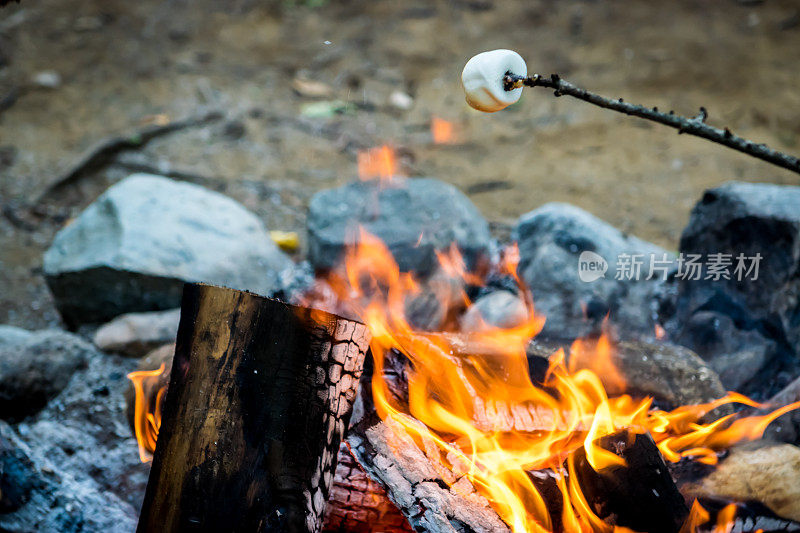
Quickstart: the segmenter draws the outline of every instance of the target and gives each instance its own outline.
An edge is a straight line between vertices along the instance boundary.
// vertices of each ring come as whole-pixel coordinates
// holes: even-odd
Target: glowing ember
[[[577,340],[570,352],[576,355],[567,365],[563,351],[552,354],[544,383],[537,386],[530,381],[525,347],[529,340],[541,330],[545,319],[535,313],[531,299],[527,297],[528,321],[511,329],[492,328],[472,334],[471,342],[482,349],[465,354],[449,335],[417,331],[406,321],[404,302],[424,289],[410,274],[400,272],[386,245],[363,230],[357,244],[348,251],[343,268],[330,274],[325,282],[336,298],[330,299],[356,312],[370,327],[373,337],[371,348],[375,364],[372,384],[374,401],[380,418],[398,425],[421,442],[435,442],[441,467],[462,472],[489,501],[503,520],[516,532],[551,531],[553,522],[543,499],[526,472],[549,468],[560,475],[558,483],[564,502],[561,519],[567,531],[609,531],[614,529],[595,515],[576,481],[572,452],[582,447],[593,469],[626,464],[622,458],[596,444],[600,438],[625,429],[634,434],[650,432],[667,461],[688,458],[711,464],[717,461],[717,452],[739,441],[759,438],[768,424],[783,413],[800,406],[800,401],[765,416],[735,419],[733,414],[702,424],[702,418],[721,405],[735,403],[763,407],[735,392],[709,404],[681,407],[670,412],[651,410],[651,399],[636,400],[626,395],[609,398],[600,378],[625,381],[611,363],[612,344],[605,337],[593,342]],[[394,348],[409,358],[408,405],[399,404],[383,377],[384,362]],[[455,249],[439,256],[444,271],[474,283]],[[505,253],[499,269],[515,274],[518,252],[512,248]],[[587,369],[572,362],[581,360],[593,362]]]
[[[389,145],[384,145],[379,147],[369,149],[364,151],[360,151],[357,155],[358,175],[360,180],[367,180],[377,178],[382,181],[389,181],[394,177],[399,175],[398,170],[397,159],[395,151]]]
[[[166,390],[166,386],[161,386],[159,378],[165,370],[165,365],[162,363],[159,369],[148,371],[139,371],[131,372],[127,376],[133,384],[135,395],[134,424],[134,432],[138,445],[141,462],[150,462],[154,451],[161,422],[162,403]]]
[[[456,141],[455,130],[453,123],[444,119],[433,116],[430,127],[434,143],[437,144],[451,144]]]

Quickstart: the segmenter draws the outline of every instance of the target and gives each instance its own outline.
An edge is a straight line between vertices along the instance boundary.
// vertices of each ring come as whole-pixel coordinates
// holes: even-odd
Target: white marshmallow
[[[472,107],[483,112],[496,112],[518,101],[522,92],[522,87],[507,91],[503,87],[503,78],[508,71],[518,75],[527,76],[527,67],[523,58],[515,51],[504,49],[499,49],[481,53],[471,58],[466,64],[462,73],[462,82],[466,95],[466,101]]]

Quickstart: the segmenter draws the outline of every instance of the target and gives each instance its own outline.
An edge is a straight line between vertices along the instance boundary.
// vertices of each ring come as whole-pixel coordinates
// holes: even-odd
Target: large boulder
[[[86,365],[87,357],[96,352],[94,347],[75,335],[57,330],[47,330],[32,332],[8,326],[0,326],[0,419],[18,421],[36,412],[45,406],[49,400],[63,390],[75,372]]]
[[[262,222],[252,213],[230,198],[195,185],[146,174],[135,174],[112,186],[80,214],[78,218],[61,230],[44,256],[44,273],[62,316],[68,325],[105,321],[125,312],[161,310],[179,306],[183,282],[199,281],[267,294],[275,288],[279,272],[292,263],[270,238]]]
[[[658,261],[674,259],[671,254],[657,246],[621,232],[600,219],[577,207],[561,203],[550,203],[522,216],[513,230],[513,238],[518,242],[520,254],[519,273],[533,293],[535,310],[546,317],[544,335],[549,337],[572,338],[584,335],[595,329],[607,315],[626,334],[651,333],[655,327],[656,309],[656,296],[666,276],[659,271],[647,281],[651,258]],[[641,261],[639,275],[623,267],[629,259],[631,264]]]
[[[470,200],[453,186],[434,179],[416,178],[412,179],[398,179],[389,183],[382,183],[376,180],[353,182],[338,188],[319,192],[311,200],[307,224],[310,263],[317,269],[331,268],[339,262],[347,245],[353,243],[360,226],[386,243],[403,271],[413,271],[424,274],[432,272],[437,263],[435,251],[448,249],[454,242],[469,264],[473,268],[491,253],[492,242],[487,223]]]
[[[707,191],[693,209],[689,223],[681,236],[680,251],[685,257],[691,254],[701,255],[703,267],[698,279],[683,279],[690,276],[677,276],[677,299],[674,306],[675,318],[670,324],[670,332],[677,341],[693,349],[710,362],[720,374],[725,386],[767,397],[789,381],[798,370],[798,347],[800,343],[800,187],[731,182]],[[725,254],[727,278],[714,276],[708,265],[713,262],[710,254]],[[758,272],[747,270],[759,254]],[[741,253],[745,270],[736,271]]]

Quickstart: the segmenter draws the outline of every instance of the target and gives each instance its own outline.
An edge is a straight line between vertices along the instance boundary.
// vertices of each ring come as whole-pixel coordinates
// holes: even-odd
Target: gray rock
[[[691,405],[709,402],[724,396],[727,392],[715,371],[695,353],[681,346],[663,342],[631,341],[618,343],[614,352],[613,361],[624,377],[626,384],[622,391],[608,391],[611,394],[624,392],[638,397],[652,396],[662,408],[671,409],[684,405]]]
[[[685,346],[703,355],[713,369],[718,373],[725,389],[741,391],[746,389],[748,382],[754,378],[774,354],[777,345],[754,329],[748,330],[738,329],[731,317],[719,312],[699,310],[687,318],[676,338]]]
[[[781,442],[786,442],[794,444],[800,444],[800,409],[795,409],[781,416],[768,426],[763,438]],[[767,414],[773,410],[796,402],[800,402],[800,377],[798,377],[782,390],[768,401],[769,408],[758,412],[758,414]]]
[[[79,480],[59,470],[47,458],[34,458],[34,453],[7,423],[0,421],[0,487],[3,493],[0,502],[0,530],[14,532],[43,531],[55,531],[67,533],[87,532],[130,532],[136,529],[136,514],[134,508],[110,492],[102,490],[92,483]]]
[[[20,420],[38,411],[67,385],[74,372],[85,366],[88,355],[95,353],[94,347],[75,335],[56,330],[48,330],[33,332],[7,326],[0,329],[0,419],[15,421]]]
[[[414,178],[381,185],[377,180],[350,183],[342,187],[319,192],[311,200],[307,224],[310,261],[315,268],[324,269],[331,268],[340,260],[347,244],[351,243],[359,225],[386,243],[403,271],[430,273],[437,263],[435,250],[445,250],[454,242],[472,268],[490,254],[492,246],[488,225],[475,206],[453,186],[431,178]]]
[[[262,222],[234,200],[196,185],[178,182],[162,177],[145,174],[135,174],[114,185],[82,212],[78,218],[59,232],[44,257],[45,276],[64,320],[71,327],[85,323],[105,321],[122,313],[167,309],[179,306],[183,282],[199,281],[266,294],[275,289],[278,273],[292,263],[271,240]]]
[[[101,327],[94,333],[94,344],[104,351],[117,353],[131,357],[141,357],[159,346],[175,341],[180,317],[180,308],[166,311],[143,313],[130,313],[119,316]]]
[[[652,397],[658,408],[669,410],[682,406],[704,403],[723,397],[727,392],[716,373],[703,359],[687,348],[667,342],[639,340],[612,343],[606,356],[602,355],[591,339],[584,339],[581,344],[586,348],[580,349],[575,345],[565,348],[569,354],[570,363],[593,371],[601,380],[609,396],[628,394],[636,398]],[[548,351],[554,351],[551,345]]]
[[[625,234],[580,208],[564,203],[549,203],[521,217],[514,229],[512,237],[518,242],[520,253],[519,273],[533,293],[535,310],[546,317],[544,336],[574,338],[595,330],[608,313],[613,323],[619,326],[624,334],[639,334],[652,332],[655,326],[656,310],[656,297],[663,283],[658,275],[646,281],[651,256],[660,261],[666,253],[669,260],[674,257],[658,246]],[[624,254],[643,254],[640,280],[615,279],[617,260]],[[584,259],[598,260],[594,253],[605,261],[607,270],[595,279],[587,277],[582,281],[579,271],[579,259],[585,251]]]
[[[700,355],[721,365],[719,358],[728,353],[726,368],[718,368],[726,383],[728,374],[733,373],[737,377],[729,383],[739,385],[741,391],[767,397],[786,384],[798,371],[798,347],[800,343],[800,215],[800,187],[731,182],[706,192],[694,208],[688,225],[681,238],[680,251],[685,254],[731,254],[733,262],[729,280],[678,280],[678,293],[672,330],[679,342],[695,346]],[[710,324],[705,313],[713,313],[725,331],[722,337],[734,337],[735,341],[702,344],[697,342],[697,336],[702,337],[703,330],[686,326],[697,325],[697,315]],[[749,258],[761,254],[757,280],[747,275],[740,281],[735,274],[736,258],[740,253]],[[715,332],[709,331],[706,336],[714,338]],[[730,354],[732,346],[740,354]],[[705,278],[708,271],[704,269],[700,278]]]
[[[11,346],[18,345],[26,341],[31,335],[30,331],[18,327],[7,325],[0,325],[0,350],[7,346]]]
[[[440,268],[430,276],[420,282],[420,292],[405,301],[405,315],[410,324],[418,329],[428,331],[442,331],[455,322],[456,318],[465,308],[465,285],[462,278],[450,275]]]
[[[462,332],[477,332],[483,330],[488,326],[498,328],[511,328],[523,324],[528,318],[528,312],[524,302],[516,295],[508,291],[500,290],[485,295],[476,300],[461,317],[460,323]]]
[[[89,355],[86,368],[75,373],[66,388],[48,403],[40,412],[17,425],[16,430],[29,449],[29,455],[37,465],[47,465],[66,480],[84,487],[92,487],[110,500],[121,500],[134,509],[140,509],[150,465],[141,463],[136,442],[125,415],[125,392],[130,385],[126,374],[136,369],[137,360],[95,351]]]

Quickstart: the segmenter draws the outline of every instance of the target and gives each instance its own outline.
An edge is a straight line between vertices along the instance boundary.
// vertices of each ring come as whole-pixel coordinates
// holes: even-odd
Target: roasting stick
[[[655,107],[651,108],[626,102],[622,98],[610,99],[576,86],[555,74],[546,77],[536,74],[528,76],[525,62],[516,52],[509,50],[494,50],[476,55],[466,64],[462,77],[469,104],[476,109],[487,112],[499,111],[518,100],[523,87],[540,87],[553,89],[556,97],[567,95],[597,106],[659,123],[677,129],[679,134],[685,133],[712,141],[794,172],[800,174],[800,159],[773,149],[764,144],[754,142],[734,134],[727,127],[722,129],[705,124],[709,114],[703,106],[698,115],[691,118],[675,114],[661,112]]]

